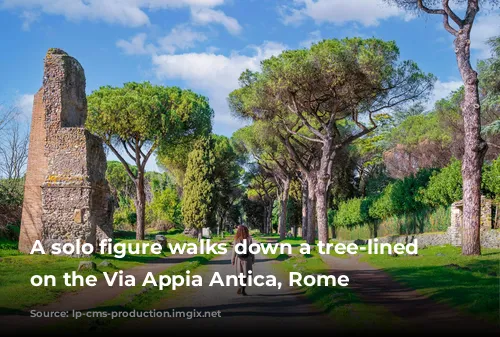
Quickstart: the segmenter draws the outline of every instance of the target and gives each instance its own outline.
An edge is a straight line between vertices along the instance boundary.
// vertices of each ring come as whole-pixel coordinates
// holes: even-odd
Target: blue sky
[[[280,53],[284,49],[304,48],[321,39],[359,36],[395,40],[400,48],[401,59],[413,59],[424,70],[437,76],[438,80],[428,106],[461,84],[455,61],[451,35],[444,30],[439,16],[416,16],[388,6],[381,0],[0,0],[0,33],[2,45],[0,56],[0,106],[16,106],[28,120],[31,113],[32,96],[41,86],[43,71],[43,58],[48,48],[54,47],[61,48],[78,59],[85,69],[88,94],[103,85],[120,85],[129,81],[148,81],[165,85],[177,85],[207,95],[215,112],[214,132],[230,136],[242,123],[230,116],[225,99],[230,91],[236,88],[238,75],[247,68],[256,70],[261,60]],[[485,10],[478,18],[473,30],[472,43],[473,62],[490,55],[485,40],[500,33],[499,11]],[[155,169],[154,160],[147,168]]]

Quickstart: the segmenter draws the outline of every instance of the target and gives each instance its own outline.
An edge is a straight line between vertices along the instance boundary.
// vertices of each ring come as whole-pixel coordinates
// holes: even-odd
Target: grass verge
[[[120,269],[128,269],[171,254],[167,250],[158,255],[149,253],[138,255],[127,255],[122,258],[117,258],[108,254],[96,254],[91,257],[77,258],[49,255],[32,255],[20,253],[17,249],[17,242],[1,239],[0,244],[0,314],[10,314],[27,310],[33,307],[50,303],[65,293],[79,290],[82,287],[69,287],[64,285],[62,276],[68,272],[76,271],[80,261],[92,261],[98,266],[96,270],[79,272],[83,275],[94,275],[98,278],[103,277],[103,272],[109,272]],[[54,275],[56,279],[56,287],[33,287],[30,281],[33,275]],[[117,232],[114,243],[138,243],[142,241],[135,240],[135,233],[129,232]],[[162,232],[172,242],[196,242],[196,240],[188,237],[177,231]],[[104,261],[112,262],[112,267],[99,267],[99,264]],[[153,241],[155,233],[150,233],[146,238]]]
[[[363,254],[361,259],[387,272],[396,280],[412,288],[436,301],[445,303],[493,322],[498,322],[500,312],[500,249],[483,249],[483,256],[462,256],[460,247],[446,246],[437,246],[420,249],[418,256],[400,256],[396,257],[384,255],[373,255]]]

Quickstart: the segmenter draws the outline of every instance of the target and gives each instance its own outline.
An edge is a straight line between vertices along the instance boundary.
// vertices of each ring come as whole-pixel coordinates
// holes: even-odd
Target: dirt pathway
[[[363,302],[374,305],[380,305],[396,316],[404,320],[404,324],[415,331],[430,332],[442,331],[448,333],[454,332],[459,334],[474,333],[481,331],[500,332],[499,327],[491,323],[481,321],[457,310],[445,304],[438,303],[410,288],[396,281],[386,272],[359,260],[359,256],[352,256],[348,258],[339,258],[323,254],[322,259],[331,267],[330,273],[337,275],[346,274],[349,278],[349,288],[354,290],[360,297]]]
[[[195,272],[203,277],[203,287],[186,287],[176,291],[175,295],[168,298],[154,308],[158,310],[166,310],[179,312],[198,311],[220,311],[220,318],[201,318],[194,320],[182,318],[163,318],[143,319],[139,321],[130,321],[121,327],[125,331],[131,331],[137,326],[142,333],[157,331],[213,332],[217,331],[224,332],[236,331],[269,333],[275,331],[283,332],[288,331],[296,332],[301,331],[313,332],[328,329],[334,329],[335,325],[332,317],[321,311],[304,298],[303,292],[288,286],[288,276],[276,269],[278,261],[257,255],[254,267],[254,275],[275,275],[282,284],[282,289],[271,287],[249,287],[247,291],[248,296],[237,295],[235,287],[208,286],[210,280],[216,271],[223,277],[234,274],[234,267],[230,263],[230,254],[212,260]]]

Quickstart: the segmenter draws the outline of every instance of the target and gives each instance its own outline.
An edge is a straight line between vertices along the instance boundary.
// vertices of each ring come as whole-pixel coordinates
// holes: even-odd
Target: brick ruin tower
[[[106,157],[101,140],[84,129],[87,111],[84,70],[78,61],[60,49],[49,49],[44,60],[44,74],[42,87],[36,94],[34,99],[27,168],[19,245],[19,251],[30,252],[36,240],[40,240],[46,249],[54,242],[73,242],[77,239],[94,244],[102,239],[112,237],[113,231],[112,225],[113,207],[112,199],[105,176],[106,166]]]

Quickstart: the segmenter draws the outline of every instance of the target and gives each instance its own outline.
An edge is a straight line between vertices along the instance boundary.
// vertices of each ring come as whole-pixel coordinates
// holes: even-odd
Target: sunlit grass
[[[98,278],[103,277],[103,273],[121,269],[128,269],[153,260],[170,255],[167,249],[159,254],[152,254],[150,250],[145,254],[133,255],[129,254],[120,259],[110,254],[96,254],[90,257],[80,258],[74,258],[62,256],[46,255],[32,255],[20,253],[17,249],[17,242],[1,239],[0,244],[0,314],[22,310],[26,310],[32,307],[49,303],[54,301],[64,293],[78,290],[81,287],[69,287],[63,284],[63,275],[68,272],[76,271],[81,261],[93,261],[97,266],[96,270],[81,272],[82,275],[94,275]],[[54,275],[56,279],[56,285],[52,287],[33,287],[30,281],[33,275]],[[186,236],[177,230],[163,233],[169,242],[197,242],[197,240]],[[133,244],[144,242],[135,239],[135,232],[117,232],[114,243],[129,243]],[[103,260],[111,263],[113,267],[98,267]],[[149,233],[146,238],[151,243],[156,233]]]

